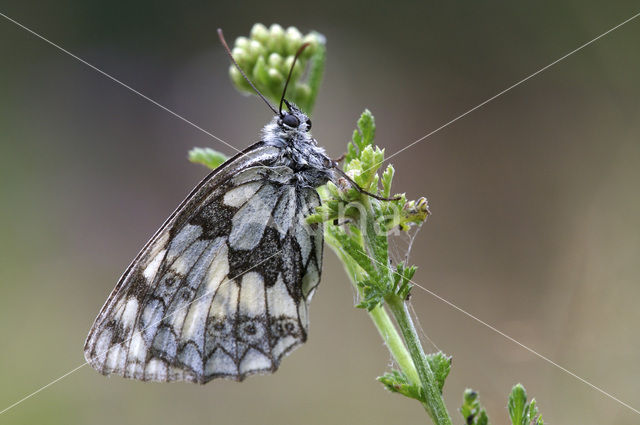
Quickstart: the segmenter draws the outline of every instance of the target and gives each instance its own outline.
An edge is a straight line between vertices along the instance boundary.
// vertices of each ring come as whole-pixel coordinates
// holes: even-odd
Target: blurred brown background
[[[640,179],[640,23],[637,19],[393,159],[398,171],[395,187],[414,197],[428,195],[433,214],[417,238],[412,259],[420,267],[416,281],[635,407],[640,409],[640,310],[640,244],[638,183]],[[253,142],[271,114],[259,100],[238,95],[227,79],[228,62],[216,39],[215,29],[223,26],[229,40],[248,33],[254,21],[323,32],[329,41],[326,77],[314,117],[314,135],[333,157],[340,155],[362,109],[371,108],[378,122],[378,142],[390,154],[638,12],[637,1],[504,2],[269,2],[31,1],[4,0],[1,11],[241,149]],[[0,17],[0,339],[0,410],[83,362],[82,347],[89,326],[129,260],[207,170],[184,159],[192,146],[210,146],[232,155],[233,151]],[[365,313],[353,308],[353,293],[337,260],[331,252],[325,259],[323,283],[313,302],[310,341],[284,361],[278,374],[251,378],[241,384],[219,380],[202,387],[189,384],[158,385],[104,378],[87,366],[1,416],[0,423],[27,424],[195,423],[199,424],[376,424],[428,422],[419,404],[385,392],[374,378],[386,370],[390,358]],[[457,412],[465,386],[478,390],[494,424],[507,424],[506,398],[511,386],[520,381],[538,401],[545,418],[550,424],[640,424],[636,414],[416,288],[412,302],[428,337],[453,357],[453,368],[444,390],[455,423],[463,423]]]

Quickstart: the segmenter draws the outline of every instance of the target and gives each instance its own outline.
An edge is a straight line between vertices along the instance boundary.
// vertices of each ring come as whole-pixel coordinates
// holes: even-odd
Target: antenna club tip
[[[223,32],[221,28],[218,28],[217,31],[218,36],[221,43],[230,56],[231,56],[231,53],[224,36]]]
[[[298,56],[308,47],[312,44],[310,42],[306,42],[302,44],[298,50],[297,55]]]

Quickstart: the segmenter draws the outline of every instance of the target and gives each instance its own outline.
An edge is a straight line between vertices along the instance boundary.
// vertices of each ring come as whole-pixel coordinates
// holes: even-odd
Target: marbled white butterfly
[[[255,89],[276,114],[263,130],[261,140],[230,159],[207,176],[175,210],[128,267],[98,315],[85,343],[85,356],[90,365],[105,375],[112,374],[147,381],[186,381],[204,383],[218,377],[240,380],[251,374],[274,372],[283,357],[306,340],[308,328],[308,305],[320,279],[323,249],[323,230],[321,224],[308,225],[304,219],[321,202],[316,188],[330,181],[346,178],[358,190],[363,191],[342,172],[310,135],[311,122],[303,112],[285,100],[286,84],[278,111]],[[233,58],[220,32],[222,42],[234,63]],[[282,103],[287,105],[288,111],[282,112]]]

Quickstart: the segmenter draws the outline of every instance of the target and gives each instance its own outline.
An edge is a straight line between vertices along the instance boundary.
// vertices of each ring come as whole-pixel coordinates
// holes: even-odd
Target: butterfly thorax
[[[281,151],[280,157],[274,165],[290,167],[300,182],[306,185],[316,188],[332,180],[334,163],[325,153],[324,149],[318,146],[316,141],[309,132],[311,124],[307,116],[292,105],[292,110],[288,115],[295,117],[295,119],[284,120],[282,116],[274,116],[271,122],[264,127],[262,141],[267,144],[278,147]],[[288,125],[287,122],[291,123],[299,125]]]

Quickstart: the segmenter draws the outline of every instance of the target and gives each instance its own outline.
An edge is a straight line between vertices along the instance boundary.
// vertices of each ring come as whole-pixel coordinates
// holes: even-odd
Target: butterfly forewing
[[[259,142],[227,162],[198,185],[146,245],[124,274],[95,321],[85,344],[85,356],[90,364],[103,374],[116,374],[131,378],[153,381],[183,380],[204,383],[218,376],[241,380],[249,374],[275,371],[284,355],[306,340],[308,324],[308,304],[320,278],[323,239],[321,225],[306,225],[305,218],[320,202],[316,189],[301,183],[292,170],[277,163],[281,150]]]

